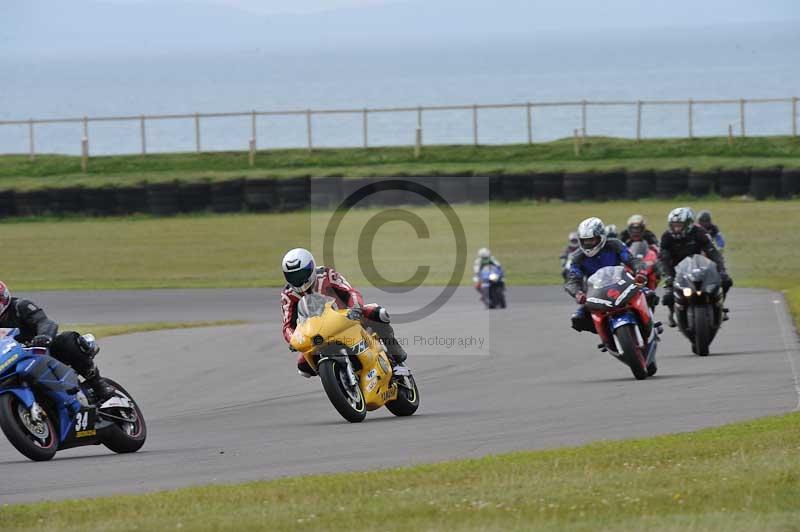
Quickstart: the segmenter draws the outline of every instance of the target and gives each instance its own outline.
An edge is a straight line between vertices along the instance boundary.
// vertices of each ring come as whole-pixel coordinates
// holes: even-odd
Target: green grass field
[[[379,148],[319,149],[310,153],[303,149],[258,151],[255,168],[249,167],[247,152],[189,153],[91,157],[87,175],[81,172],[79,156],[39,155],[33,163],[24,155],[0,156],[0,188],[25,189],[77,185],[90,186],[117,185],[148,181],[213,179],[220,180],[242,177],[350,176],[424,176],[446,174],[461,175],[561,170],[573,171],[610,168],[645,169],[691,168],[702,170],[720,167],[762,167],[771,166],[800,167],[800,141],[787,137],[769,137],[737,138],[731,147],[725,138],[667,139],[644,140],[638,143],[627,139],[591,137],[586,140],[579,157],[574,154],[572,139],[531,145],[473,146],[426,146],[420,159],[414,159],[412,148]]]
[[[542,530],[546,531],[645,530],[676,531],[692,530],[727,531],[799,530],[800,514],[800,412],[690,433],[618,442],[600,442],[576,448],[517,453],[401,469],[292,478],[227,486],[208,486],[134,496],[107,497],[78,503],[72,501],[0,507],[2,530],[106,531],[127,530],[198,530]]]
[[[183,216],[171,218],[45,219],[30,221],[23,219],[2,222],[4,246],[14,251],[14,260],[4,263],[3,279],[17,290],[51,289],[274,286],[283,285],[279,259],[288,248],[307,245],[321,261],[323,233],[330,218],[330,212],[317,211],[309,213],[212,215]],[[795,257],[800,245],[800,233],[791,229],[800,225],[800,201],[763,201],[695,200],[585,203],[523,203],[455,206],[467,237],[468,264],[459,279],[466,284],[471,276],[471,261],[478,246],[489,245],[506,267],[510,284],[554,284],[560,281],[558,257],[569,233],[581,219],[595,215],[622,227],[630,214],[641,213],[649,219],[649,226],[660,233],[665,226],[666,214],[674,207],[686,203],[697,209],[709,207],[730,241],[726,255],[731,272],[740,285],[788,288],[800,277],[800,263]],[[447,282],[454,267],[455,244],[447,221],[436,208],[407,208],[428,223],[430,238],[419,238],[408,224],[395,221],[378,228],[372,250],[378,270],[391,281],[408,278],[420,264],[431,265],[427,285]],[[336,239],[335,266],[358,284],[365,283],[355,246],[363,227],[380,209],[356,209],[346,217]]]

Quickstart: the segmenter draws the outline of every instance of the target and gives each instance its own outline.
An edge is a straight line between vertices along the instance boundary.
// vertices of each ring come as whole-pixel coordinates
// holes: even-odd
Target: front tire
[[[637,343],[634,325],[626,324],[618,328],[614,333],[617,338],[622,349],[623,360],[630,368],[634,376],[638,380],[643,380],[647,378],[648,372],[640,349]]]
[[[35,461],[47,461],[53,458],[58,449],[58,441],[57,430],[49,413],[45,410],[44,419],[38,423],[31,420],[29,411],[21,401],[12,393],[0,394],[0,428],[13,446],[21,453],[28,458]]]
[[[324,389],[331,403],[343,418],[352,423],[362,422],[366,416],[366,404],[361,390],[357,383],[353,388],[347,382],[347,373],[343,363],[328,358],[319,364],[318,371]]]
[[[497,284],[492,287],[492,294],[493,292],[492,300],[495,306],[501,308],[506,308],[506,303],[503,285]]]
[[[712,310],[707,304],[694,308],[694,332],[693,351],[699,356],[707,356],[709,353],[709,349],[712,337]]]
[[[132,413],[126,409],[116,409],[115,415],[122,417],[130,418],[130,422],[126,423],[120,421],[105,429],[102,441],[107,448],[116,453],[132,453],[137,451],[144,445],[147,435],[147,430],[145,421],[141,411],[132,396],[118,383],[110,379],[104,379],[119,392],[127,397],[133,405],[133,411]]]
[[[415,413],[419,406],[419,392],[413,376],[410,375],[398,381],[398,397],[393,401],[386,403],[387,409],[393,414],[400,417],[409,416]]]

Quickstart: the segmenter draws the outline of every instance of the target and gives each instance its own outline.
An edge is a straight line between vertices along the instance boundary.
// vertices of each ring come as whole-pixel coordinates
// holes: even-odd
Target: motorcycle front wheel
[[[50,415],[45,411],[40,421],[33,421],[30,410],[12,393],[0,394],[0,428],[14,447],[21,453],[28,458],[35,461],[48,461],[56,454],[58,447],[58,440],[57,431]]]
[[[640,348],[638,347],[636,334],[634,330],[634,325],[626,324],[616,329],[614,333],[618,340],[621,348],[624,361],[630,368],[634,376],[638,380],[643,380],[647,378],[648,372]]]
[[[342,363],[332,359],[326,359],[319,363],[318,372],[324,389],[331,403],[343,418],[352,423],[361,422],[366,418],[366,404],[359,385],[350,385],[346,366]]]
[[[712,331],[713,313],[710,305],[701,305],[694,308],[694,352],[699,356],[708,356],[709,350],[712,337]]]

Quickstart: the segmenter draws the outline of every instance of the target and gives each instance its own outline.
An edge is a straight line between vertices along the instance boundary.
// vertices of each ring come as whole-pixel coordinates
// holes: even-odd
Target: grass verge
[[[141,332],[148,332],[161,330],[227,326],[232,325],[240,325],[248,322],[241,320],[218,320],[214,321],[172,322],[153,322],[126,324],[62,324],[59,328],[63,331],[71,330],[80,332],[81,334],[90,333],[94,334],[97,339],[108,337]]]
[[[602,137],[587,138],[579,156],[575,156],[572,139],[530,145],[472,146],[426,146],[420,159],[414,159],[412,148],[405,147],[321,149],[310,152],[304,149],[262,151],[257,154],[255,167],[249,167],[247,152],[229,152],[102,156],[90,158],[88,174],[82,174],[79,156],[41,155],[33,162],[23,155],[0,156],[0,188],[32,189],[45,187],[122,185],[144,181],[152,182],[176,179],[189,181],[202,179],[221,180],[243,177],[351,176],[356,177],[454,174],[459,175],[563,170],[568,171],[598,170],[616,168],[661,170],[686,167],[703,170],[719,167],[758,167],[773,166],[800,167],[800,142],[790,137],[758,137],[738,139],[729,147],[726,138],[632,140]]]
[[[527,452],[382,471],[302,477],[236,485],[199,487],[143,495],[108,497],[78,504],[70,501],[0,507],[0,517],[4,530],[202,530],[577,530],[796,530],[800,517],[800,412],[689,433],[617,442],[601,442],[575,448]]]

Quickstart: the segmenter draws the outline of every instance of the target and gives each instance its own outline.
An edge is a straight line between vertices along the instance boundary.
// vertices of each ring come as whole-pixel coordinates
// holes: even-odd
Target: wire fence
[[[243,118],[249,121],[247,145],[242,145],[241,149],[249,150],[251,162],[259,145],[259,122],[272,119],[285,118],[301,121],[305,130],[304,141],[294,143],[287,147],[314,149],[320,145],[317,135],[320,128],[315,119],[337,115],[356,119],[357,125],[350,121],[350,130],[345,135],[333,133],[336,138],[354,138],[353,126],[361,129],[354,135],[361,138],[358,146],[365,148],[378,146],[370,138],[370,118],[391,114],[415,115],[416,124],[402,128],[408,134],[400,134],[399,145],[415,146],[418,151],[424,144],[424,124],[435,125],[436,116],[450,111],[465,111],[471,113],[471,124],[464,127],[455,142],[445,138],[433,143],[461,143],[469,137],[475,146],[482,144],[480,117],[488,111],[521,111],[519,116],[505,115],[504,122],[518,121],[517,127],[526,134],[517,141],[534,143],[534,133],[537,129],[537,115],[549,108],[578,109],[576,128],[563,126],[563,136],[589,136],[588,120],[593,111],[605,108],[624,108],[633,114],[629,131],[624,136],[638,140],[647,138],[643,130],[643,117],[645,109],[659,107],[674,108],[676,113],[685,113],[685,138],[698,137],[698,111],[707,106],[732,106],[737,117],[723,126],[729,137],[736,136],[746,137],[748,120],[758,116],[765,105],[784,106],[786,110],[776,113],[774,108],[767,118],[772,124],[780,114],[785,116],[785,127],[778,125],[777,129],[787,135],[797,136],[798,96],[784,98],[649,100],[625,101],[569,101],[403,107],[390,107],[335,109],[317,109],[180,114],[75,117],[66,118],[15,120],[0,121],[0,126],[23,126],[30,160],[35,160],[37,153],[37,134],[43,127],[64,124],[82,124],[82,135],[73,145],[80,146],[84,160],[89,157],[91,124],[124,123],[138,125],[138,150],[123,153],[146,155],[150,152],[159,151],[153,138],[148,135],[148,126],[163,121],[189,121],[193,122],[194,152],[223,151],[218,145],[208,146],[203,143],[203,124],[211,119],[228,118]],[[329,141],[323,145],[331,146]]]

